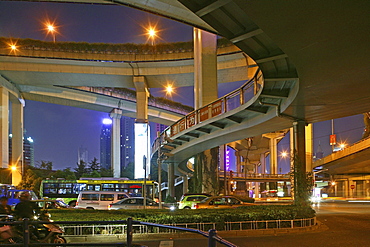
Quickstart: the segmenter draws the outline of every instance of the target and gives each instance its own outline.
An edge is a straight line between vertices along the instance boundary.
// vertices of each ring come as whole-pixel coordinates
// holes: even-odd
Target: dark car
[[[44,209],[62,209],[69,208],[69,205],[60,200],[44,199],[41,199],[37,200],[31,200],[31,201],[36,203],[37,204],[39,208]]]
[[[126,198],[114,203],[108,205],[108,210],[130,209],[144,209],[144,199],[143,197],[129,197],[131,198]],[[146,206],[145,208],[150,209],[159,209],[159,203],[156,202],[151,199],[147,198],[146,201]],[[163,207],[161,208],[170,208],[162,204]]]
[[[235,196],[229,195],[227,196],[217,196],[209,197],[200,202],[195,204],[192,209],[215,209],[232,208],[236,208],[244,206],[251,206],[256,204],[246,202]]]

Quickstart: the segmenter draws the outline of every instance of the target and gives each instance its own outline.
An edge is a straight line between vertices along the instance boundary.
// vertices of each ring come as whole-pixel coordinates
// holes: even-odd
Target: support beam
[[[121,163],[120,154],[121,156],[120,147],[120,122],[122,115],[122,110],[118,109],[114,109],[110,114],[110,116],[112,119],[111,143],[111,165],[113,172],[113,177],[118,179],[121,175],[121,166],[120,161]]]
[[[217,69],[217,36],[214,34],[208,33],[202,30],[194,28],[194,101],[195,99],[194,108],[198,109],[207,104],[213,101],[218,99]]]
[[[0,167],[3,168],[8,168],[9,166],[9,132],[8,134],[9,126],[9,95],[8,90],[4,87],[0,87],[0,141],[1,145],[0,150],[0,160],[1,162]]]
[[[10,97],[12,104],[12,140],[11,138],[12,144],[12,150],[11,165],[17,168],[12,174],[12,184],[17,185],[21,182],[24,172],[23,147],[23,106],[24,108],[23,102],[13,96]]]
[[[230,0],[218,0],[203,8],[195,13],[197,15],[200,17],[201,17],[212,12],[225,5],[232,1]]]

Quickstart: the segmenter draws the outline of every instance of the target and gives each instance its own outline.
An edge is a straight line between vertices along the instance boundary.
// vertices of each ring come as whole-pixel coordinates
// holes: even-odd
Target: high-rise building
[[[25,166],[34,166],[34,146],[33,139],[30,137],[24,137],[23,140],[23,161]],[[9,137],[9,163],[11,163],[12,151],[12,134],[10,134]]]
[[[81,160],[87,164],[89,162],[88,159],[88,152],[87,148],[85,148],[81,146],[78,150],[78,162],[82,161]]]
[[[107,169],[111,169],[111,136],[112,120],[107,118],[103,119],[103,123],[100,136],[100,167],[103,168]]]
[[[120,140],[121,142],[120,148],[121,152],[121,170],[125,169],[129,164],[134,162],[135,152],[135,137],[134,128],[135,120],[134,118],[126,117],[122,117],[120,122],[121,124],[120,128],[121,136]]]
[[[121,171],[125,169],[129,164],[135,162],[135,119],[133,118],[122,116],[120,123],[120,142],[121,162],[120,160]],[[101,131],[100,140],[100,164],[102,168],[111,169],[111,135],[112,121],[109,119],[104,119]],[[154,141],[156,137],[156,133],[160,133],[164,131],[167,127],[166,125],[154,123],[151,123],[151,133],[155,134],[151,136],[150,144]]]

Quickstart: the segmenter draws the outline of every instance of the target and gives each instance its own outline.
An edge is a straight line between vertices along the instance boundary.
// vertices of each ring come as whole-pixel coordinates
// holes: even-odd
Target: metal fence
[[[143,229],[149,233],[153,229],[157,228],[162,229],[167,229],[175,231],[183,231],[198,234],[204,237],[208,238],[208,247],[216,247],[217,242],[229,247],[237,247],[237,246],[218,236],[216,229],[211,229],[207,232],[195,229],[179,227],[177,226],[164,225],[146,222],[134,221],[130,217],[126,220],[118,221],[57,221],[52,223],[62,225],[64,229],[68,231],[65,237],[70,236],[77,236],[75,235],[67,235],[73,233],[80,235],[100,235],[104,236],[104,234],[126,234],[126,243],[99,243],[99,246],[125,246],[129,247],[133,246],[133,233],[144,233]],[[31,221],[28,219],[23,219],[23,221],[18,221],[8,222],[4,221],[0,222],[0,226],[5,225],[22,225],[23,231],[22,235],[23,239],[21,243],[9,244],[1,243],[2,246],[24,246],[22,247],[36,246],[96,246],[96,243],[52,243],[34,242],[30,241],[30,228],[32,225],[49,224],[51,223],[48,221]],[[75,225],[71,233],[68,229],[68,224]]]
[[[216,223],[187,223],[164,225],[168,227],[163,227],[163,225],[153,224],[132,224],[132,232],[136,234],[165,233],[175,233],[179,232],[178,227],[182,229],[192,229],[202,231],[216,230],[221,231],[227,231],[236,230],[240,231],[245,230],[279,229],[294,228],[300,228],[314,226],[317,224],[316,217],[312,218],[287,220],[275,220],[253,221],[226,222]],[[64,236],[76,236],[81,235],[85,236],[90,235],[94,236],[97,235],[112,235],[127,234],[127,224],[120,224],[84,225],[80,224],[78,225],[64,225],[63,228],[65,232]]]

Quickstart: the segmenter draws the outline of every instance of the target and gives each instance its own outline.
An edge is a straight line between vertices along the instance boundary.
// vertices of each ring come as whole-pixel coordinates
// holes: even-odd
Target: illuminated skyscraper
[[[121,120],[120,133],[121,131],[121,170],[125,169],[129,164],[134,162],[135,150],[134,145],[135,147],[135,138],[134,127],[135,119],[128,117],[122,117]]]
[[[112,120],[108,118],[104,119],[103,118],[103,123],[100,136],[100,167],[103,168],[107,169],[111,169],[111,136]]]

